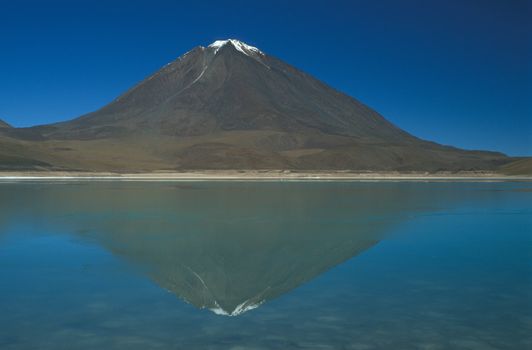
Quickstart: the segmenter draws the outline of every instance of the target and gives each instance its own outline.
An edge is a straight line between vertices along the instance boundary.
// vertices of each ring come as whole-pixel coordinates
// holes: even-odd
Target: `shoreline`
[[[508,181],[532,181],[532,175],[507,175],[495,173],[475,172],[469,172],[449,173],[445,172],[435,173],[428,173],[414,172],[410,173],[388,172],[349,172],[345,171],[303,172],[281,171],[267,170],[265,171],[204,171],[170,172],[122,173],[100,172],[30,171],[26,172],[14,171],[0,171],[0,181],[7,180],[19,180],[23,181],[34,180],[69,180],[104,181],[112,180],[135,181],[388,181]]]

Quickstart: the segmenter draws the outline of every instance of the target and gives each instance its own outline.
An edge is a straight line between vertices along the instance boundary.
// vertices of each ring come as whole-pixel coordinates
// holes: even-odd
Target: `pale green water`
[[[0,349],[524,349],[532,347],[532,183],[426,183],[392,182],[318,183],[154,182],[109,182],[21,183],[0,181]]]

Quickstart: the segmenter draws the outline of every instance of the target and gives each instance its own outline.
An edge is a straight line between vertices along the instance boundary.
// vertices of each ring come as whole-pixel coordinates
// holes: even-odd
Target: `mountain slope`
[[[518,158],[510,163],[506,164],[500,168],[500,172],[507,175],[532,175],[532,158]]]
[[[11,128],[11,126],[7,123],[4,121],[0,119],[0,129],[7,128]]]
[[[421,140],[394,126],[372,109],[274,57],[268,55],[256,48],[235,40],[216,41],[207,47],[197,47],[167,65],[101,109],[70,121],[20,130],[12,131],[11,136],[69,151],[55,151],[52,155],[59,158],[52,163],[60,167],[93,170],[135,171],[189,169],[301,169],[400,170],[421,170],[425,171],[494,169],[510,160],[501,153],[465,151]]]

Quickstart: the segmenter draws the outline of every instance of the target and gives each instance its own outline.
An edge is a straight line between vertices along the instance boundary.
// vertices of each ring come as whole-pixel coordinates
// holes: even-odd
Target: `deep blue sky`
[[[395,124],[420,137],[465,148],[497,150],[513,155],[532,155],[531,87],[530,2],[526,0],[342,1],[202,1],[183,3],[179,1],[48,1],[0,0],[0,118],[16,126],[27,126],[70,119],[99,108],[157,69],[195,46],[208,44],[217,39],[232,38],[240,39],[305,71],[374,108]]]

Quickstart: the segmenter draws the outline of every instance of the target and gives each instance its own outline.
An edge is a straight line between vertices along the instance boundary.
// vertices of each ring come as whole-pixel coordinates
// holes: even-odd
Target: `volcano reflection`
[[[189,303],[201,309],[208,309],[218,314],[235,316],[255,308],[294,289],[340,263],[357,255],[377,243],[389,229],[415,211],[425,208],[432,199],[431,194],[423,191],[409,191],[408,186],[382,185],[376,187],[347,184],[312,184],[200,183],[194,184],[152,183],[87,183],[56,186],[28,187],[27,193],[18,187],[17,196],[32,200],[32,215],[54,217],[71,232],[97,243],[117,256],[130,262],[159,285]]]

